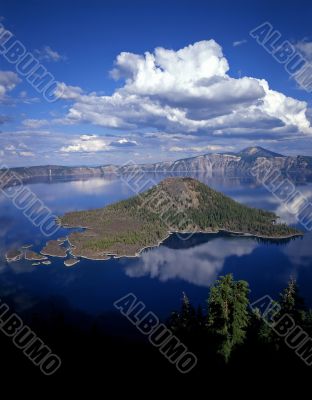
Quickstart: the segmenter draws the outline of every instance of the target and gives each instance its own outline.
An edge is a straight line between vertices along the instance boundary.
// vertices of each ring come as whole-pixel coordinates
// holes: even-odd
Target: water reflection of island
[[[126,267],[125,272],[127,276],[136,278],[147,276],[158,279],[163,282],[174,279],[182,279],[189,283],[208,287],[222,271],[226,260],[230,257],[241,257],[249,255],[261,244],[267,244],[277,246],[281,246],[282,251],[287,251],[289,243],[293,241],[297,242],[298,238],[292,238],[276,240],[263,239],[254,237],[239,237],[235,235],[223,232],[215,234],[195,234],[189,240],[182,241],[175,235],[171,235],[158,249],[149,249],[143,252],[137,262]]]
[[[180,240],[180,248],[176,247],[174,251],[165,245],[160,246],[156,251],[146,251],[141,254],[141,257],[135,265],[126,266],[125,271],[128,277],[138,277],[149,276],[164,282],[173,279],[182,279],[190,283],[207,287],[211,284],[222,269],[225,261],[228,257],[233,256],[239,257],[250,254],[257,246],[257,242],[255,239],[228,237],[226,241],[219,235],[215,235],[215,237],[207,242],[196,244],[196,240],[203,241],[205,235],[197,236],[193,238],[193,246],[186,240],[182,249]]]

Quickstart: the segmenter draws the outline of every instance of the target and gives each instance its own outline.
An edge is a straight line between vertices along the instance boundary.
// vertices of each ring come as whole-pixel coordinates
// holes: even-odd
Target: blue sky
[[[4,55],[0,55],[0,159],[9,166],[52,164],[121,164],[129,161],[144,162],[175,159],[212,152],[236,151],[248,146],[259,145],[285,154],[311,154],[311,93],[285,70],[285,65],[279,62],[249,35],[250,31],[267,21],[281,34],[281,42],[289,41],[296,53],[301,55],[307,64],[312,60],[311,3],[307,1],[165,1],[76,1],[2,0],[1,24],[14,35],[10,40],[18,40],[52,75],[57,83],[57,101],[50,103],[19,73],[14,63],[9,63]]]

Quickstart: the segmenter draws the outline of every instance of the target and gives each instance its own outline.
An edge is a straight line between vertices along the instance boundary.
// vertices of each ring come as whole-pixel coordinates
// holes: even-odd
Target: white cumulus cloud
[[[63,119],[64,123],[76,123],[87,122],[97,125],[113,128],[136,129],[153,128],[174,133],[199,133],[208,135],[240,134],[258,130],[264,135],[269,134],[295,133],[312,134],[310,122],[306,115],[308,111],[307,103],[287,96],[270,88],[266,80],[250,77],[232,78],[229,73],[229,63],[223,54],[221,46],[213,40],[205,40],[193,44],[176,51],[159,47],[152,53],[147,51],[144,55],[122,52],[117,56],[114,68],[111,73],[112,78],[123,81],[122,86],[109,96],[102,96],[95,93],[85,94],[81,88],[69,86],[63,83],[59,85],[58,92],[59,97],[73,102],[67,114]]]
[[[101,138],[96,135],[81,135],[78,139],[74,139],[70,145],[61,147],[60,151],[65,153],[84,152],[94,152],[105,151],[109,149],[109,147],[105,139]]]

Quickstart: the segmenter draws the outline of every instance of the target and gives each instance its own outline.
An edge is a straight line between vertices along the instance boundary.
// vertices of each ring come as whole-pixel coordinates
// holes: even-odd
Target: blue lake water
[[[51,258],[52,265],[33,266],[30,261],[7,263],[4,256],[7,250],[27,244],[34,244],[33,249],[39,251],[47,240],[42,234],[10,201],[1,194],[0,199],[0,246],[1,250],[0,271],[0,296],[11,297],[19,311],[30,309],[42,301],[52,298],[61,298],[73,308],[95,316],[115,310],[112,303],[129,292],[133,293],[161,318],[167,317],[171,311],[179,307],[182,292],[186,293],[194,304],[205,304],[209,287],[218,276],[232,272],[236,279],[246,279],[250,284],[252,300],[268,294],[277,297],[291,275],[296,277],[302,294],[312,307],[312,233],[305,233],[303,238],[287,241],[260,241],[254,238],[232,236],[224,233],[207,235],[197,234],[185,241],[175,235],[171,235],[160,247],[145,250],[139,258],[124,258],[105,261],[93,261],[84,259],[73,267],[65,267],[61,258]],[[85,180],[39,182],[28,185],[31,189],[55,214],[60,215],[68,211],[97,208],[131,196],[135,194],[123,179],[108,177]],[[287,223],[296,224],[296,220],[272,194],[248,181],[243,182],[237,179],[226,180],[197,177],[207,184],[244,204],[275,211]],[[309,199],[312,195],[312,185],[298,187]],[[54,237],[63,236],[68,232],[61,228]],[[157,177],[157,180],[164,179],[165,175]]]

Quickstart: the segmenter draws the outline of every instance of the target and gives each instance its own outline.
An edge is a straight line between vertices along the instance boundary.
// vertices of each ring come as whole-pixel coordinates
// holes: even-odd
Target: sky
[[[165,1],[29,0],[2,0],[0,11],[0,158],[2,165],[12,166],[49,165],[96,165],[138,163],[172,160],[209,153],[234,152],[250,146],[261,146],[280,153],[292,155],[311,155],[312,119],[312,75],[308,69],[312,60],[312,3],[308,1],[227,1],[169,0]],[[45,87],[38,85],[40,74],[50,79]],[[23,70],[27,56],[35,63]]]

